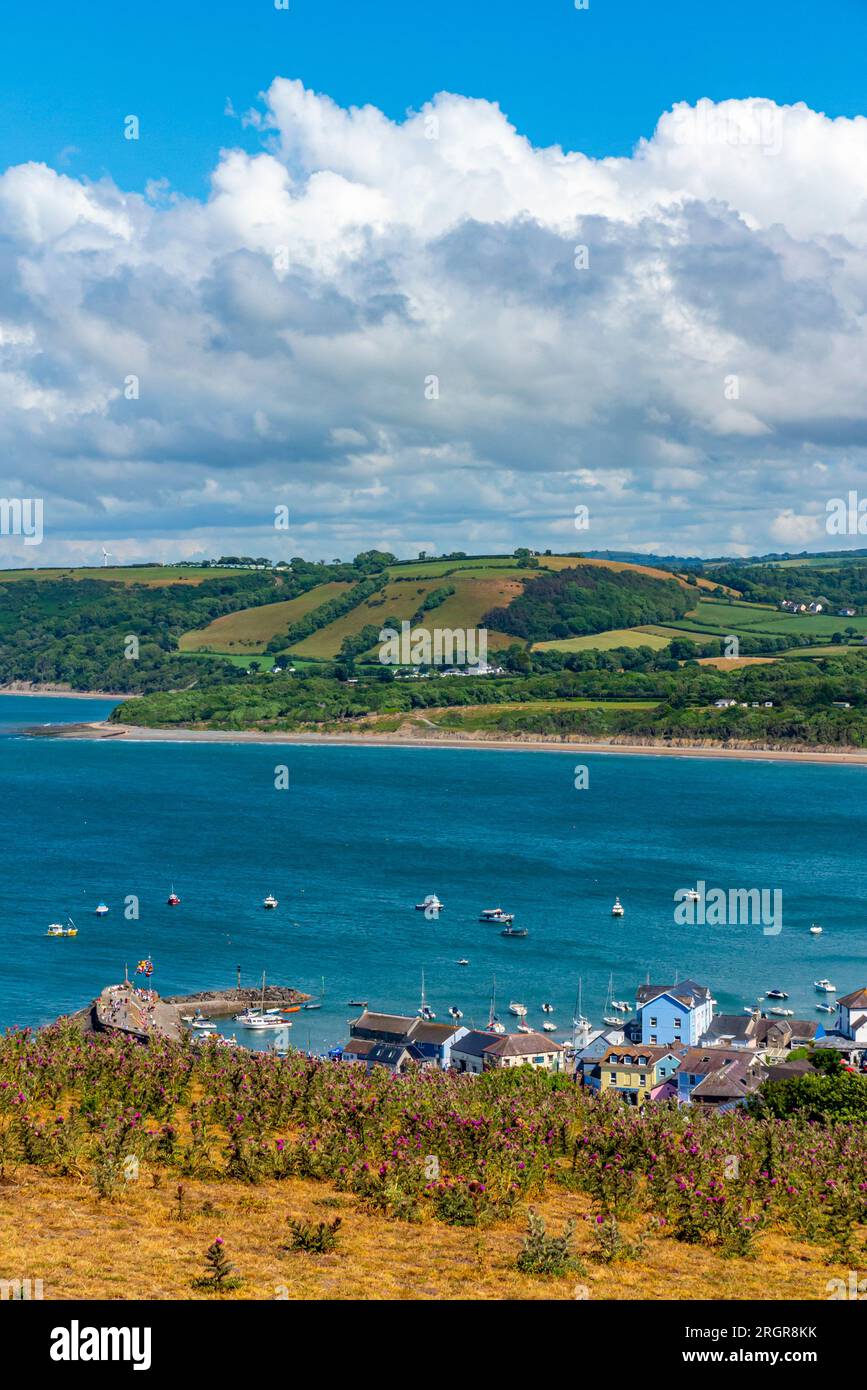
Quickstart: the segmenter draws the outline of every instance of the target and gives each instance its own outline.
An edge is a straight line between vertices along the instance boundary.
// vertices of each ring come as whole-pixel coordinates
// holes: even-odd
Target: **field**
[[[211,651],[217,653],[233,653],[240,648],[252,655],[263,652],[269,640],[314,609],[336,597],[350,587],[347,582],[333,582],[320,585],[293,599],[244,609],[222,616],[203,629],[187,632],[180,637],[178,646],[181,651]]]
[[[20,580],[37,580],[88,579],[132,585],[138,584],[150,587],[163,587],[172,584],[200,585],[208,580],[243,573],[239,569],[213,567],[208,569],[196,569],[183,566],[95,567],[87,568],[0,570],[0,584]]]
[[[418,627],[435,628],[475,628],[483,615],[491,607],[507,603],[522,590],[521,580],[528,572],[515,569],[514,573],[502,578],[481,578],[456,574],[445,580],[440,576],[407,582],[392,578],[382,591],[322,629],[313,633],[290,649],[290,654],[321,660],[335,658],[346,636],[355,636],[367,624],[382,625],[385,619],[410,620],[428,594],[447,585],[453,586],[457,591],[441,605],[426,614]],[[516,639],[488,631],[488,644],[492,649],[509,644]]]
[[[633,647],[646,646],[655,650],[659,650],[668,645],[674,634],[662,636],[645,629],[634,628],[630,629],[613,629],[602,633],[559,639],[555,639],[534,643],[533,650],[555,650],[569,652],[585,650],[609,650],[621,647]]]
[[[842,618],[833,614],[801,615],[787,614],[771,605],[749,604],[742,602],[727,602],[714,599],[703,599],[695,610],[679,621],[678,625],[681,629],[711,636],[738,634],[781,636],[806,635],[815,639],[828,638],[850,626],[860,635],[867,635],[867,617]]]

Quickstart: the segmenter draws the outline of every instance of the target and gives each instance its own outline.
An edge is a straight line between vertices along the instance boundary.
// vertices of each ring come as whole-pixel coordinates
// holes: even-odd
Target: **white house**
[[[854,1042],[867,1044],[867,987],[863,987],[837,1000],[839,1013],[834,1029]]]

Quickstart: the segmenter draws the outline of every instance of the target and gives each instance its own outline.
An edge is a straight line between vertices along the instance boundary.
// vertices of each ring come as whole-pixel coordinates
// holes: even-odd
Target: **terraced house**
[[[641,1044],[622,1044],[609,1047],[599,1062],[601,1092],[615,1089],[629,1104],[639,1105],[649,1098],[663,1099],[676,1093],[671,1079],[679,1066],[679,1059],[671,1049],[662,1046],[648,1047]]]
[[[688,979],[672,985],[642,985],[636,991],[636,1010],[641,1043],[655,1046],[695,1046],[711,1025],[713,1004],[710,989]]]

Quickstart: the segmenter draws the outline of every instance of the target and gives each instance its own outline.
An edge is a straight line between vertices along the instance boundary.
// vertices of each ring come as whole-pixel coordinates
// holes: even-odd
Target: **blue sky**
[[[0,497],[44,498],[46,531],[39,562],[98,562],[103,542],[118,560],[193,558],[223,553],[344,556],[374,545],[393,550],[622,549],[709,555],[864,544],[864,536],[829,538],[825,508],[861,484],[867,465],[867,131],[863,54],[867,51],[866,0],[815,3],[591,0],[587,11],[568,0],[292,1],[288,13],[267,0],[152,0],[148,5],[45,0],[4,14],[0,90]],[[0,535],[0,565],[34,562],[20,538]],[[140,139],[122,138],[127,115],[140,119]],[[290,528],[275,533],[275,508],[289,508]],[[588,507],[590,530],[576,535],[576,509]]]
[[[372,103],[397,120],[441,90],[495,100],[534,145],[558,144],[596,156],[628,153],[639,137],[650,137],[660,114],[676,101],[762,96],[786,104],[801,100],[826,115],[855,115],[863,106],[867,11],[864,0],[818,5],[812,0],[731,0],[712,5],[698,0],[591,0],[588,11],[576,11],[572,0],[290,0],[290,11],[276,11],[271,0],[148,0],[148,4],[87,0],[83,9],[64,0],[40,0],[38,4],[5,6],[0,64],[0,166],[35,158],[93,178],[107,172],[125,187],[143,189],[147,179],[166,178],[184,193],[202,197],[221,145],[256,142],[224,113],[226,97],[243,113],[275,76],[296,77],[344,106]],[[122,117],[138,113],[147,139],[119,144]]]

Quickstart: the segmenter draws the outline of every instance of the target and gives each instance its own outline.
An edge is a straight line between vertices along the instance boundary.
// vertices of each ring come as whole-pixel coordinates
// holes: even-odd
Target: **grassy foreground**
[[[112,1203],[101,1199],[80,1180],[47,1176],[27,1166],[0,1187],[0,1277],[41,1277],[46,1299],[197,1299],[214,1297],[191,1286],[203,1267],[204,1250],[219,1234],[243,1281],[239,1288],[218,1296],[229,1299],[522,1299],[807,1299],[826,1300],[828,1279],[846,1276],[847,1265],[826,1263],[816,1245],[774,1234],[762,1237],[758,1259],[724,1258],[711,1250],[685,1246],[661,1235],[647,1242],[641,1259],[608,1265],[592,1259],[593,1204],[584,1196],[559,1192],[534,1203],[552,1232],[559,1233],[567,1219],[576,1219],[575,1248],[585,1268],[550,1280],[520,1273],[515,1265],[527,1223],[523,1210],[490,1229],[459,1228],[428,1220],[422,1226],[368,1212],[362,1199],[316,1181],[295,1179],[252,1187],[238,1182],[183,1181],[185,1216],[179,1220],[176,1184],[157,1168],[126,1186]],[[342,1217],[338,1249],[323,1255],[286,1252],[289,1216],[317,1222]],[[642,1221],[621,1223],[628,1240],[641,1238]]]
[[[0,1042],[0,1279],[42,1279],[47,1298],[608,1298],[828,1298],[828,1282],[867,1260],[867,1133],[861,1077],[808,1078],[801,1109],[722,1115],[662,1102],[637,1112],[614,1095],[589,1096],[567,1078],[521,1069],[476,1077],[416,1069],[403,1077],[289,1053],[286,1059],[208,1044],[153,1042],[147,1049],[120,1037],[88,1037],[65,1023],[37,1033],[12,1033]],[[525,1267],[524,1237],[532,1211],[545,1219],[547,1241],[567,1233],[568,1259]],[[219,1238],[240,1282],[231,1290],[197,1289],[207,1251]],[[321,1251],[309,1226],[339,1219],[335,1242]],[[303,1249],[293,1248],[293,1221],[302,1225]]]

